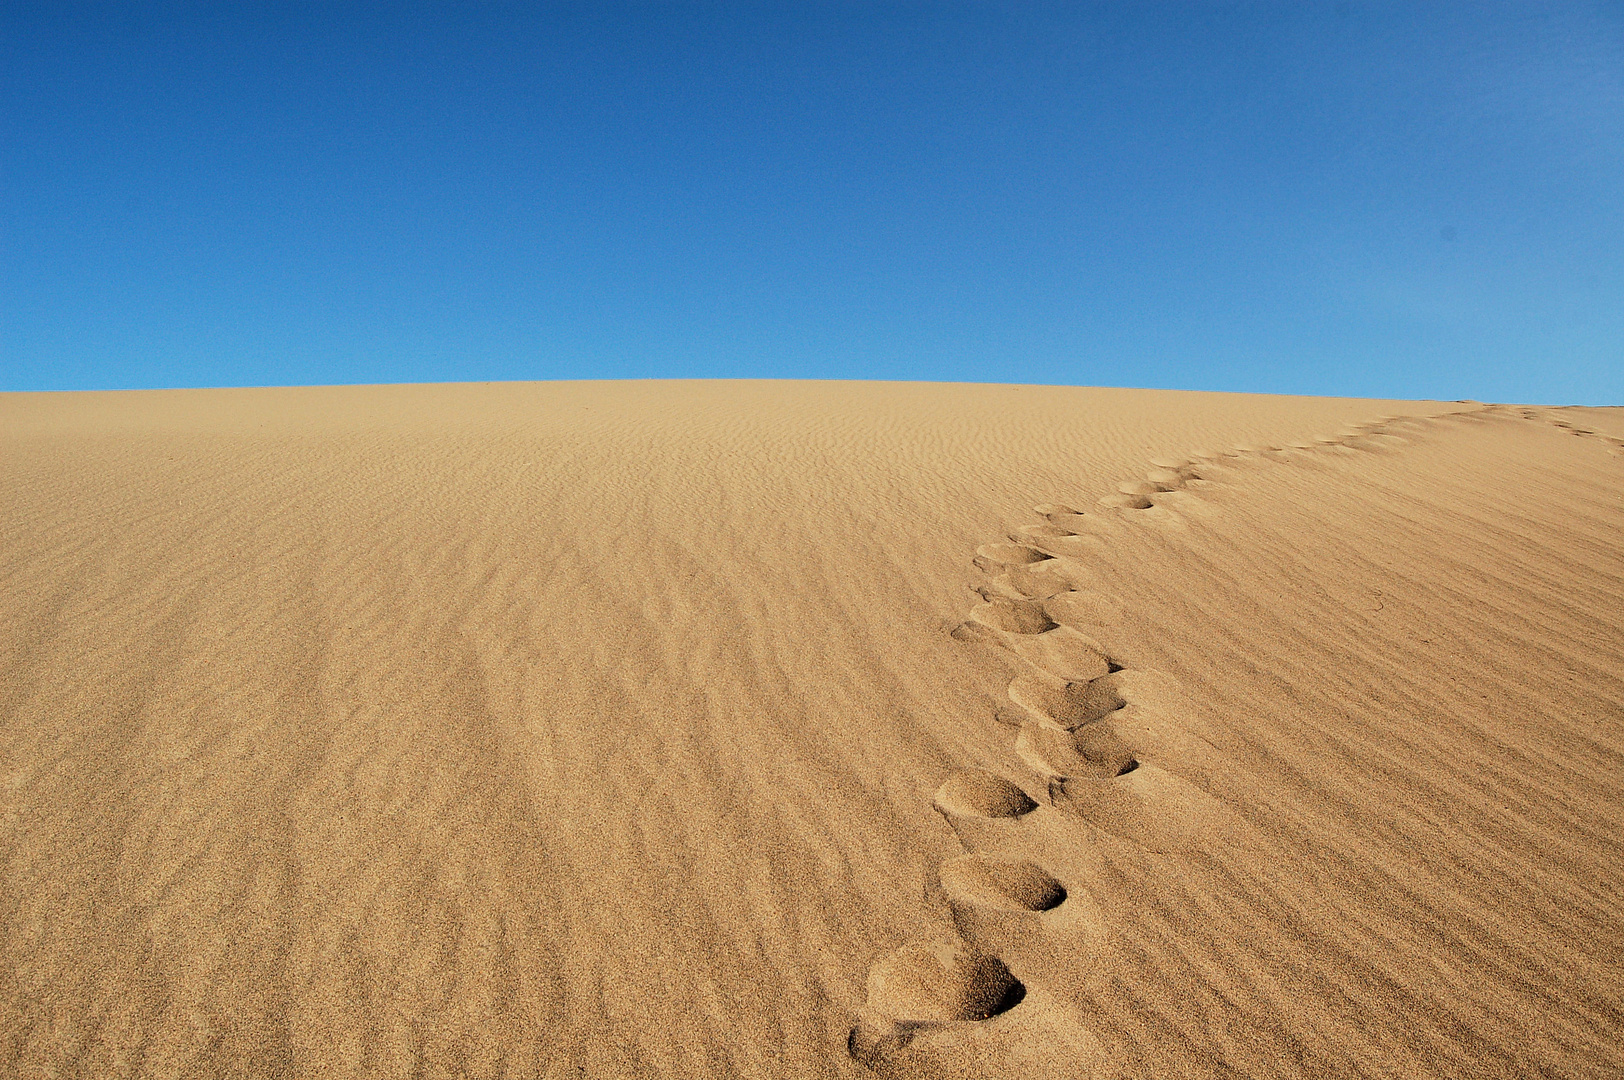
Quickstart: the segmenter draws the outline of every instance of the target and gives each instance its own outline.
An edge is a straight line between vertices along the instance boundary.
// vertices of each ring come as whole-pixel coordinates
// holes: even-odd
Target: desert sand
[[[619,382],[3,395],[0,405],[0,1075],[19,1077],[1617,1077],[1624,1066],[1624,411],[1042,387],[768,382]]]

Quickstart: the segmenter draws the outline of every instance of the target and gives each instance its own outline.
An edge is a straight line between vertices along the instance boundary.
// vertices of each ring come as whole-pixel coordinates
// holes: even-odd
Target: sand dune
[[[0,881],[0,1072],[23,1076],[1616,1076],[1624,1036],[1624,423],[1617,412],[1066,388],[814,383],[603,383],[0,396]]]

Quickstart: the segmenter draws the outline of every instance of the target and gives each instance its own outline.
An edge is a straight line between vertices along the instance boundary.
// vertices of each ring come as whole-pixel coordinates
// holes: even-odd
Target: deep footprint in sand
[[[1002,830],[1031,815],[1045,814],[1058,823],[1053,811],[1044,811],[1018,786],[986,770],[971,769],[948,778],[934,801],[968,847],[968,854],[943,861],[938,878],[960,939],[909,943],[876,963],[869,973],[867,1002],[846,1042],[851,1058],[881,1076],[966,1080],[1011,1076],[1072,1080],[1119,1076],[1081,1012],[1062,990],[1071,985],[1066,968],[1045,969],[1045,953],[1039,948],[1033,974],[1057,976],[1055,988],[1034,988],[1015,970],[997,944],[1011,940],[1048,941],[1046,935],[1056,932],[1071,945],[1094,949],[1101,921],[1097,909],[1086,896],[1079,902],[1068,887],[1034,859],[980,852],[979,845],[994,837],[1003,842],[1013,835]],[[993,830],[978,841],[960,830],[965,821],[982,821]]]
[[[1037,602],[1005,599],[989,601],[972,609],[969,614],[971,620],[1000,633],[1016,635],[1039,635],[1058,626],[1049,616],[1043,605]]]
[[[965,947],[962,943],[946,941],[909,942],[872,966],[867,979],[868,1007],[898,1022],[920,1024],[986,1020],[1015,1006],[1024,994],[1024,987],[1001,960]]]
[[[881,1020],[859,1023],[846,1043],[851,1057],[875,1075],[894,1080],[1112,1080],[1122,1075],[1077,1009],[1055,993],[1031,989],[1017,1007],[982,1021],[922,1025],[886,1024]]]
[[[1025,600],[1041,602],[1060,595],[1071,593],[1094,582],[1094,576],[1076,559],[1050,557],[1040,561],[1026,564],[997,567],[990,571],[989,581],[976,590],[988,601],[998,598],[1020,601]]]
[[[1068,680],[1041,673],[1023,674],[1012,681],[1007,691],[1011,701],[1037,718],[1069,731],[1099,719],[1125,706],[1125,701],[1107,661],[1091,673],[1092,677]]]
[[[1154,504],[1147,494],[1139,493],[1117,493],[1101,498],[1098,503],[1099,507],[1107,509],[1142,510],[1151,508]]]
[[[1045,561],[1053,557],[1048,554],[1028,545],[1012,543],[983,544],[975,550],[974,565],[985,573],[995,574],[1012,567],[1024,566]]]
[[[1037,803],[1020,787],[988,770],[980,769],[967,769],[952,776],[939,787],[933,799],[933,805],[940,812],[951,817],[1007,818],[1020,817],[1037,809]]]
[[[1068,506],[1057,504],[1043,504],[1035,507],[1035,512],[1046,519],[1050,526],[1074,535],[1085,529],[1089,528],[1092,524],[1087,515]]]
[[[940,1055],[931,1053],[929,1043],[967,1043],[960,1029],[975,1027],[1010,1011],[1026,997],[1026,989],[1002,961],[955,940],[909,942],[873,964],[867,977],[867,1004],[847,1037],[847,1051],[855,1061],[885,1074],[922,1075],[917,1068]],[[940,1032],[954,1032],[944,1040]]]
[[[1091,724],[1073,731],[1030,719],[1022,725],[1016,739],[1015,749],[1024,762],[1037,773],[1052,782],[1077,778],[1106,779],[1126,774],[1139,766],[1137,756],[1126,741],[1108,724]]]
[[[952,637],[963,642],[979,642],[1004,648],[1035,669],[1063,679],[1084,680],[1108,673],[1111,665],[1098,642],[1073,627],[1060,624],[1052,618],[1042,603],[994,596],[971,610],[969,619],[952,630]]]
[[[881,1076],[965,1080],[1009,1076],[1071,1080],[1118,1075],[1077,1007],[1051,990],[1032,990],[996,951],[977,944],[999,936],[998,918],[1060,920],[1072,897],[1065,885],[1034,861],[972,852],[943,862],[939,878],[956,926],[964,927],[958,940],[911,941],[872,965],[867,982],[867,1003],[846,1041],[851,1058]],[[945,804],[955,812],[991,816],[1024,816],[1038,808],[1018,787],[982,770],[973,770],[950,779],[938,794],[938,808]]]
[[[1036,863],[1026,859],[1001,858],[974,853],[946,860],[940,868],[941,885],[950,903],[963,903],[1009,911],[1039,912],[1052,910],[1066,901],[1067,891],[1061,883]]]

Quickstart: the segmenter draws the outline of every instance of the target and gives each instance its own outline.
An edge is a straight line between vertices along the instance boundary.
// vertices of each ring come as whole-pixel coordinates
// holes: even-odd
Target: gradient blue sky
[[[7,0],[0,15],[3,175],[0,390],[631,377],[799,377],[1050,383],[1604,404],[1624,403],[1624,4],[1215,3],[619,4],[28,4]]]

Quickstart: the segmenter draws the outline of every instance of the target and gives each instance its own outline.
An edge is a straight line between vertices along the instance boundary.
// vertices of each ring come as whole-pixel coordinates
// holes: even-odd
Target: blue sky
[[[1624,403],[1624,4],[1107,3],[435,4],[30,5],[11,0],[0,14],[0,390],[644,377],[792,377],[1016,382],[1549,402]]]

